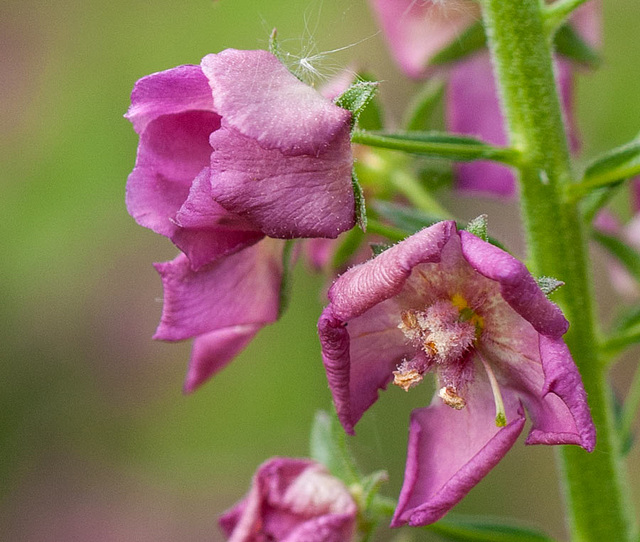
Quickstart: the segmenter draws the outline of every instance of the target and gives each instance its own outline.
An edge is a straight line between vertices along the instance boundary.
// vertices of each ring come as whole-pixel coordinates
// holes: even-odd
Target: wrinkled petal
[[[246,324],[265,324],[277,320],[282,272],[282,243],[271,240],[265,240],[239,252],[214,262],[196,272],[192,270],[187,257],[182,254],[172,261],[154,265],[161,276],[164,288],[164,302],[161,320],[154,338],[163,340],[176,341],[201,335],[223,328]]]
[[[343,132],[344,127],[349,125],[350,113],[335,105],[292,75],[276,57],[265,51],[243,51],[228,49],[220,53],[207,55],[201,62],[202,69],[208,78],[214,97],[215,110],[225,119],[225,123],[246,137],[257,140],[264,149],[277,149],[284,154],[299,155],[303,154],[314,155],[322,153],[331,141]]]
[[[329,474],[324,466],[309,460],[285,458],[274,458],[261,465],[254,477],[250,491],[240,503],[221,517],[219,522],[230,542],[261,542],[267,539],[285,542],[345,542],[351,540],[354,531],[357,506],[343,483]]]
[[[507,303],[519,314],[529,322],[539,333],[558,338],[564,334],[568,328],[568,323],[558,306],[548,300],[522,262],[492,244],[483,241],[477,237],[465,231],[461,231],[460,235],[464,257],[475,270],[482,275],[499,283],[502,296]]]
[[[245,348],[264,324],[249,324],[228,327],[213,331],[197,337],[194,341],[184,387],[185,394],[193,392],[213,375],[222,369]]]
[[[334,283],[328,293],[334,316],[344,322],[358,316],[376,304],[390,298],[399,293],[416,264],[439,261],[442,249],[455,231],[455,222],[445,221],[424,229],[385,251],[374,259],[352,268],[339,277]]]
[[[192,268],[196,270],[220,257],[225,256],[251,245],[262,239],[265,235],[252,224],[239,216],[229,212],[213,200],[211,192],[210,168],[205,168],[194,180],[188,196],[177,213],[173,222],[177,226],[170,236],[173,242],[188,256]]]
[[[561,340],[540,335],[540,353],[545,376],[543,394],[546,400],[556,397],[560,399],[569,411],[572,417],[565,416],[561,419],[549,424],[546,419],[534,420],[534,425],[526,443],[556,443],[563,438],[573,440],[573,444],[578,444],[588,451],[593,451],[596,442],[595,427],[591,417],[586,395],[579,372],[565,343]],[[576,428],[571,430],[571,417]]]
[[[146,76],[137,81],[131,94],[131,105],[125,117],[133,123],[135,131],[139,134],[143,132],[149,122],[163,115],[170,115],[192,110],[213,110],[213,102],[212,93],[207,80],[199,66],[189,65],[185,65]]]
[[[448,45],[468,26],[477,18],[477,11],[471,2],[450,0],[444,2],[405,0],[371,0],[372,6],[395,59],[407,75],[416,78],[423,76],[429,60],[441,49]]]
[[[352,161],[348,128],[345,124],[343,131],[321,154],[313,155],[306,154],[294,155],[284,154],[278,149],[266,149],[257,142],[233,130],[223,128],[211,135],[211,145],[214,149],[211,158],[212,182],[212,197],[226,209],[254,223],[267,235],[279,238],[306,237],[335,237],[355,225],[355,205],[351,181]]]
[[[217,130],[220,124],[220,119],[214,112],[192,111],[168,116],[162,116],[151,122],[141,136],[137,154],[136,165],[127,182],[126,201],[128,211],[140,225],[147,227],[160,234],[171,237],[175,230],[174,217],[188,196],[191,183],[203,170],[209,166],[211,150],[209,143],[209,137],[212,131]]]
[[[513,396],[504,397],[508,423],[506,427],[500,428],[495,426],[495,407],[489,384],[485,381],[476,383],[464,409],[456,410],[444,405],[437,397],[431,406],[413,411],[411,418],[405,476],[396,511],[391,526],[398,526],[408,523],[414,527],[432,523],[442,517],[474,487],[503,457],[516,441],[524,426],[525,420],[521,406]]]
[[[334,317],[329,306],[323,313],[318,324],[322,350],[323,361],[339,419],[347,432],[354,435],[354,427],[364,413],[378,398],[378,390],[385,389],[393,377],[392,373],[411,350],[398,326],[397,315],[398,311],[384,305],[394,302],[389,300],[375,306],[361,316],[348,321],[348,330],[344,323]]]

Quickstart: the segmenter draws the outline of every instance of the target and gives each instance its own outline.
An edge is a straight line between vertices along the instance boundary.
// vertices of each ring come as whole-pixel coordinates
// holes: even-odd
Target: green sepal
[[[381,130],[384,126],[384,116],[383,109],[376,93],[365,108],[360,113],[358,117],[358,125],[361,129],[368,130]],[[374,83],[378,84],[376,79],[370,73],[358,73],[357,79],[358,81]]]
[[[424,131],[429,129],[431,119],[436,108],[441,102],[444,92],[444,83],[440,80],[433,79],[428,81],[410,102],[404,114],[402,125],[406,131]]]
[[[464,229],[470,233],[478,237],[486,242],[489,240],[487,230],[488,215],[482,214],[470,221]]]
[[[359,484],[362,479],[361,474],[346,442],[346,435],[335,414],[320,410],[316,412],[310,435],[310,457],[326,466],[329,471],[348,485]]]
[[[374,257],[379,255],[383,253],[385,251],[392,246],[392,245],[384,243],[369,243],[372,252]]]
[[[354,193],[355,207],[356,221],[358,225],[363,232],[366,232],[367,226],[366,204],[363,190],[356,175],[355,167],[352,171],[352,185]]]
[[[536,277],[536,282],[545,295],[548,296],[559,288],[564,286],[564,282],[553,277],[542,276],[537,278]]]
[[[569,24],[565,24],[558,29],[554,36],[554,47],[556,52],[573,61],[595,68],[601,63],[601,59],[597,51],[584,41],[578,32]]]
[[[513,520],[508,519],[467,516],[449,514],[443,519],[427,527],[431,531],[439,535],[442,539],[454,542],[556,542],[551,538],[536,528],[520,524]]]
[[[286,312],[290,301],[293,278],[293,273],[292,273],[294,265],[293,251],[295,243],[295,240],[287,240],[284,245],[282,257],[282,262],[283,270],[280,288],[279,297],[278,319]]]
[[[273,29],[269,37],[268,47],[268,51],[281,61],[280,62],[284,64],[283,56],[281,51],[277,37],[277,28],[273,28]]]
[[[492,160],[515,165],[519,160],[520,154],[517,150],[507,147],[495,147],[474,138],[439,132],[372,132],[356,130],[352,135],[352,142],[375,147],[391,149],[430,157],[461,161],[469,161],[481,159]]]
[[[351,128],[354,128],[358,119],[361,114],[373,99],[377,91],[379,83],[370,81],[360,81],[353,84],[333,101],[336,105],[351,112]]]
[[[442,49],[432,57],[429,63],[432,65],[439,65],[460,60],[469,55],[485,47],[486,45],[486,36],[482,23],[478,22],[471,26],[461,34],[447,46]]]

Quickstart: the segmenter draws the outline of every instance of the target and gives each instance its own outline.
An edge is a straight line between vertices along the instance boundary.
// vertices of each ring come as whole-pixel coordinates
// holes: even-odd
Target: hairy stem
[[[577,205],[566,197],[567,188],[574,180],[554,77],[550,47],[545,30],[544,5],[538,0],[481,0],[487,35],[512,147],[521,152],[521,163],[517,165],[521,187],[523,215],[530,256],[536,274],[556,277],[566,283],[557,298],[572,325],[566,339],[582,375],[598,434],[597,448],[591,455],[577,447],[564,447],[559,451],[572,541],[593,542],[615,538],[621,542],[632,539],[631,509],[620,454],[620,441],[614,426],[613,405],[602,364],[598,359],[592,289],[585,234]],[[581,2],[561,2],[567,6]]]

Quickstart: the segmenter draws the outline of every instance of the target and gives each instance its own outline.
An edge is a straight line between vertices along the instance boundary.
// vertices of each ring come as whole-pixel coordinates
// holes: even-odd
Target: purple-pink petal
[[[489,384],[485,381],[474,385],[463,410],[455,410],[445,405],[436,397],[431,406],[413,411],[411,418],[405,477],[398,504],[391,526],[398,526],[408,523],[413,526],[420,526],[435,522],[443,516],[458,502],[499,462],[516,441],[524,426],[525,420],[523,411],[517,400],[511,394],[505,397],[508,425],[502,428],[496,427],[494,402]]]
[[[447,87],[446,108],[447,126],[450,131],[475,137],[492,144],[502,146],[508,143],[505,126],[491,65],[491,61],[488,53],[480,53],[472,56],[454,65],[451,69]],[[499,196],[508,197],[515,195],[516,187],[514,174],[508,167],[494,162],[478,161],[471,163],[456,164],[456,185],[459,189]],[[565,59],[557,58],[555,64],[556,80],[560,94],[564,118],[572,152],[578,152],[580,145],[573,110],[574,67]]]
[[[220,53],[207,55],[200,64],[213,92],[215,109],[225,120],[225,124],[245,136],[255,140],[265,149],[276,149],[285,154],[299,155],[320,155],[336,137],[343,137],[342,130],[350,122],[350,113],[330,102],[313,89],[295,78],[275,56],[265,51],[243,51],[228,49]]]
[[[441,49],[446,46],[453,40],[468,26],[474,22],[475,13],[473,3],[456,1],[440,2],[429,0],[417,2],[413,0],[370,0],[371,4],[395,59],[408,76],[416,78],[422,77],[431,58]]]
[[[258,142],[231,128],[223,122],[223,128],[212,134],[210,142],[214,150],[211,155],[212,184],[211,191],[213,198],[225,208],[253,223],[267,235],[278,238],[305,237],[325,237],[334,238],[355,225],[355,204],[351,181],[352,163],[348,123],[344,124],[333,140],[327,141],[322,151],[313,154],[295,153],[276,148],[266,148]]]
[[[375,305],[399,293],[414,267],[421,263],[439,262],[443,248],[455,231],[455,222],[445,221],[424,229],[385,251],[375,258],[350,269],[338,278],[331,287],[328,294],[334,316],[343,321],[356,317]]]
[[[540,333],[556,338],[561,337],[567,330],[569,325],[558,306],[548,300],[522,262],[518,260],[501,249],[465,231],[461,231],[460,236],[463,255],[470,265],[480,274],[499,283],[502,296],[507,303],[519,314],[529,322]]]
[[[282,272],[282,244],[272,240],[265,240],[239,252],[218,260],[196,271],[192,269],[186,256],[182,254],[172,261],[154,265],[161,276],[164,288],[164,302],[161,320],[154,338],[171,341],[182,340],[232,326],[251,324],[266,324],[277,320]]]
[[[184,386],[185,393],[193,392],[212,376],[223,368],[248,345],[258,331],[263,328],[263,323],[255,324],[236,325],[223,328],[198,336],[194,341]]]
[[[344,484],[329,474],[325,467],[311,460],[286,458],[273,458],[261,465],[255,475],[249,492],[244,499],[220,518],[219,523],[230,542],[262,542],[266,540],[277,540],[281,542],[347,542],[352,539],[355,529],[357,506]]]
[[[189,65],[184,65],[178,67],[146,76],[137,81],[131,94],[131,105],[125,117],[132,122],[137,133],[142,134],[149,122],[161,116],[176,114],[192,110],[213,110],[213,101],[211,91],[206,78],[199,66]]]

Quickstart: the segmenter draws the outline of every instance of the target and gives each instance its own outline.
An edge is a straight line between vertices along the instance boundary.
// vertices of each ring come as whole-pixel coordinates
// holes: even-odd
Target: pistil
[[[483,365],[488,377],[494,398],[496,413],[495,422],[497,427],[505,427],[507,424],[506,412],[500,388],[494,373],[489,364],[479,352],[477,354]]]

